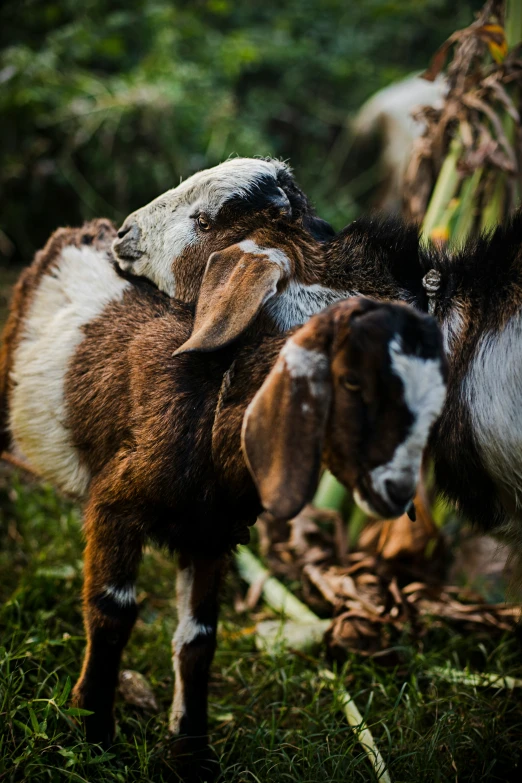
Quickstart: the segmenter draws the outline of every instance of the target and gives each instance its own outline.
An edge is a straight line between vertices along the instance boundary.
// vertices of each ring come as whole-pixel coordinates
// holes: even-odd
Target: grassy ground
[[[149,680],[162,707],[158,715],[148,716],[120,701],[117,706],[117,744],[111,754],[96,755],[84,741],[69,708],[68,692],[79,671],[84,642],[79,599],[82,577],[80,516],[76,507],[56,495],[49,487],[24,484],[11,473],[4,473],[0,490],[0,781],[162,781],[161,745],[172,687],[169,640],[175,626],[174,597],[175,567],[168,557],[154,550],[145,556],[139,589],[140,618],[125,656],[124,666],[141,671]],[[447,664],[522,677],[522,667],[515,639],[466,638],[443,628],[434,628],[422,643],[403,638],[399,651],[399,663],[393,670],[352,655],[340,673],[369,723],[395,783],[431,781],[505,781],[521,779],[518,765],[522,748],[522,697],[516,692],[448,684],[429,675],[431,666]],[[210,720],[213,745],[221,761],[222,779],[225,783],[283,781],[375,781],[375,776],[328,688],[317,676],[323,660],[288,654],[272,659],[255,651],[251,632],[252,616],[237,615],[231,607],[233,594],[241,586],[233,574],[226,588],[226,600],[211,684]]]

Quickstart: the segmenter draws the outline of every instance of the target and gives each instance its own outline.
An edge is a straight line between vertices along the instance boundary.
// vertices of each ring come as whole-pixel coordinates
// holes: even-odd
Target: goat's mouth
[[[113,242],[112,249],[116,261],[122,268],[129,269],[128,265],[131,265],[141,258],[142,258],[145,252],[135,245],[124,240],[117,239]]]
[[[407,503],[401,502],[400,504],[392,501],[389,497],[384,497],[367,486],[368,482],[363,478],[353,490],[353,497],[355,502],[360,509],[369,516],[375,519],[391,519],[400,517],[406,512],[410,513],[413,503],[413,494]]]

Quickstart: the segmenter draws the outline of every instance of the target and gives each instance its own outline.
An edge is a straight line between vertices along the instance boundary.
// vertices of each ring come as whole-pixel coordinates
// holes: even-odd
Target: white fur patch
[[[200,240],[195,224],[195,216],[199,210],[214,219],[225,202],[235,197],[247,196],[258,181],[266,177],[272,177],[275,181],[279,171],[288,170],[288,166],[276,160],[266,160],[247,158],[234,158],[212,168],[198,172],[175,188],[166,192],[144,207],[134,212],[127,218],[126,223],[136,223],[142,233],[135,247],[141,253],[141,257],[131,261],[118,257],[118,239],[113,246],[117,262],[121,268],[134,274],[149,279],[170,296],[176,295],[175,261],[186,249]]]
[[[268,302],[265,309],[268,314],[273,320],[280,331],[286,331],[296,326],[302,325],[314,315],[333,303],[357,295],[357,292],[336,290],[317,284],[306,285],[292,280],[285,290]]]
[[[447,316],[441,324],[441,328],[445,353],[449,356],[453,353],[455,346],[461,338],[465,325],[465,320],[459,305],[455,304],[452,308]]]
[[[211,635],[215,628],[197,622],[193,617],[191,605],[192,593],[194,582],[194,569],[192,565],[182,570],[178,570],[176,582],[176,588],[178,619],[178,626],[172,639],[173,665],[175,677],[175,685],[174,696],[169,719],[169,731],[175,734],[179,733],[181,719],[186,714],[186,708],[184,696],[184,685],[182,677],[179,656],[184,645],[190,644],[194,639],[201,635]]]
[[[136,590],[135,585],[130,585],[118,588],[110,585],[104,588],[105,594],[111,598],[117,604],[122,607],[130,606],[136,603]]]
[[[13,387],[10,420],[10,429],[16,444],[30,464],[45,478],[53,482],[66,492],[82,496],[86,491],[90,478],[87,468],[81,463],[66,426],[66,401],[64,397],[64,382],[71,358],[83,338],[82,326],[96,318],[110,301],[121,299],[124,291],[130,284],[120,278],[112,267],[105,254],[89,247],[78,248],[70,246],[63,249],[54,267],[42,277],[27,316],[21,340],[15,353],[12,374]]]
[[[522,500],[522,416],[521,412],[522,390],[522,317],[518,315],[508,322],[502,331],[484,333],[462,387],[463,398],[469,409],[475,438],[486,467],[495,481],[507,488],[519,508]]]
[[[190,209],[181,210],[175,223],[165,225],[162,230],[150,231],[146,243],[147,251],[141,258],[131,261],[120,259],[116,254],[116,261],[122,270],[147,279],[171,297],[176,297],[176,280],[172,270],[173,261],[178,257],[190,246],[197,243],[198,238],[193,221],[185,212],[190,212]]]
[[[402,380],[404,399],[413,417],[413,422],[405,439],[396,449],[392,458],[389,462],[372,470],[370,476],[373,488],[384,499],[388,500],[386,485],[387,481],[408,486],[411,485],[412,495],[418,482],[423,452],[426,445],[431,426],[439,415],[444,404],[446,389],[442,374],[440,360],[436,359],[426,359],[404,353],[398,337],[389,343],[392,371]]]
[[[245,253],[257,255],[263,255],[268,258],[271,262],[276,263],[282,270],[288,274],[291,272],[290,260],[284,251],[276,248],[266,248],[258,246],[253,240],[246,239],[239,243],[238,247]]]
[[[303,348],[291,338],[286,341],[280,353],[278,370],[283,371],[283,361],[289,374],[292,379],[307,379],[311,395],[315,397],[323,396],[328,389],[329,369],[329,359],[324,353]]]

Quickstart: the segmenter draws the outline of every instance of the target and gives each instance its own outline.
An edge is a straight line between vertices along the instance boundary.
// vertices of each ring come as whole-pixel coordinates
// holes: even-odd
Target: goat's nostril
[[[395,482],[391,480],[385,480],[385,488],[390,501],[399,508],[404,507],[411,501],[412,495],[411,485],[408,485]]]
[[[131,227],[132,226],[121,226],[123,227],[119,229],[117,233],[118,238],[122,238],[130,231]]]

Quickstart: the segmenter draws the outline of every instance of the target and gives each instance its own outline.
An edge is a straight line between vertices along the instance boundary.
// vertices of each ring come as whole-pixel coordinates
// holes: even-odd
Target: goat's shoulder
[[[82,326],[83,336],[70,361],[65,384],[65,393],[68,403],[68,425],[77,445],[91,464],[91,470],[98,470],[124,442],[132,449],[141,429],[157,415],[161,403],[165,408],[175,394],[172,352],[189,336],[192,320],[191,307],[171,300],[146,283],[138,281],[134,284],[128,284],[121,297],[108,302],[102,311]],[[162,414],[163,427],[168,424]]]
[[[514,214],[511,219],[491,232],[484,233],[479,237],[469,241],[455,253],[432,250],[423,257],[424,270],[435,268],[441,274],[441,288],[439,293],[440,309],[444,311],[457,307],[463,312],[471,313],[469,339],[474,332],[478,338],[487,331],[502,330],[511,318],[517,316],[522,308],[522,208]]]

